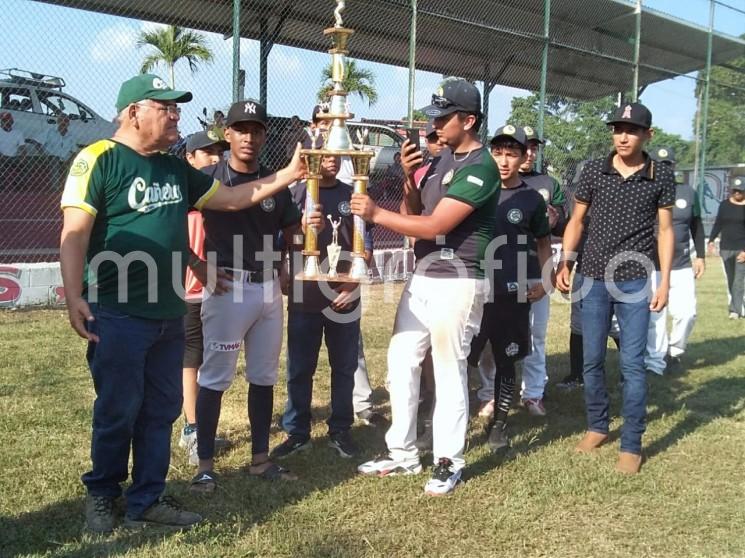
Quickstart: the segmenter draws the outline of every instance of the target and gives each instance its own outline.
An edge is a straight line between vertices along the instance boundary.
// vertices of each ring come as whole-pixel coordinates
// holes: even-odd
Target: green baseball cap
[[[117,99],[116,106],[117,112],[121,112],[126,107],[131,104],[144,100],[187,102],[192,100],[192,93],[185,91],[178,91],[171,88],[158,76],[151,74],[141,74],[126,81],[121,85]]]

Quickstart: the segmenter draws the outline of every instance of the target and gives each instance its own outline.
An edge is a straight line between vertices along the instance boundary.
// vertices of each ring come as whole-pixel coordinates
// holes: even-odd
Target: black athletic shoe
[[[347,431],[341,432],[330,435],[328,444],[331,448],[335,449],[340,456],[344,458],[351,458],[355,456],[359,453],[359,449],[352,439],[351,434]]]
[[[432,421],[424,421],[424,430],[416,440],[415,445],[419,451],[431,451],[433,446],[433,442]]]
[[[556,384],[557,388],[565,390],[571,390],[579,388],[584,385],[583,378],[582,376],[576,376],[568,375],[561,381]]]
[[[96,533],[108,533],[112,531],[114,527],[115,518],[114,509],[114,498],[103,496],[97,496],[89,494],[86,496],[85,511],[85,515],[86,521],[85,526],[87,530]]]
[[[387,422],[385,418],[380,414],[370,409],[366,409],[355,414],[358,422],[366,426],[375,427],[380,427],[385,426]]]
[[[492,427],[488,437],[488,443],[491,453],[497,453],[506,449],[509,448],[510,444],[509,439],[506,433],[506,423],[497,420]]]
[[[304,437],[296,435],[290,435],[287,439],[272,450],[269,456],[270,460],[281,459],[300,451],[305,451],[311,448],[311,442],[309,437]]]

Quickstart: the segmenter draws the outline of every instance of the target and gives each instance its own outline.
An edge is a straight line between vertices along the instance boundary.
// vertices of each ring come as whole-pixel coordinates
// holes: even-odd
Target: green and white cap
[[[171,88],[158,76],[151,74],[141,74],[126,81],[121,85],[117,99],[116,106],[117,112],[120,112],[129,105],[144,100],[187,102],[192,100],[192,93],[187,91],[178,91]]]

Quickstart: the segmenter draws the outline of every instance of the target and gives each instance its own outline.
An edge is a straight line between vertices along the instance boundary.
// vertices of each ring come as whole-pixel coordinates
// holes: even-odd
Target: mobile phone
[[[417,146],[417,150],[421,150],[420,139],[419,129],[415,128],[406,128],[406,135],[409,142]]]

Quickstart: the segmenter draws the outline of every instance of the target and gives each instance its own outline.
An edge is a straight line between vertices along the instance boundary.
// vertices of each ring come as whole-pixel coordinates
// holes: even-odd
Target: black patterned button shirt
[[[647,274],[638,256],[654,263],[656,247],[654,230],[658,209],[672,207],[675,202],[675,184],[672,170],[655,162],[645,153],[645,164],[640,170],[624,179],[613,166],[614,151],[606,158],[592,161],[584,166],[575,195],[576,201],[590,206],[592,215],[587,232],[587,240],[583,249],[582,274],[596,279],[605,280],[607,268],[614,267],[613,281],[625,281],[646,278]],[[631,259],[624,253],[635,252],[637,260]]]

